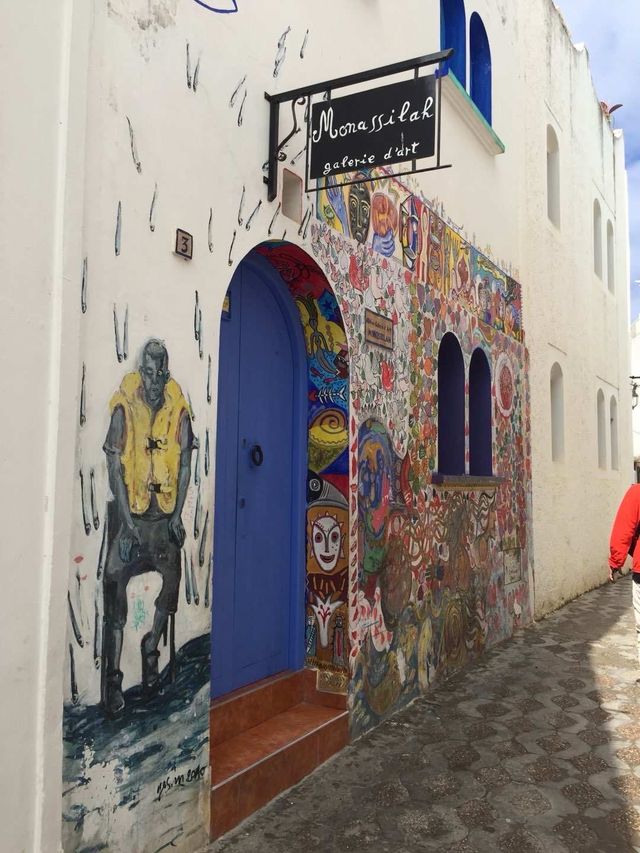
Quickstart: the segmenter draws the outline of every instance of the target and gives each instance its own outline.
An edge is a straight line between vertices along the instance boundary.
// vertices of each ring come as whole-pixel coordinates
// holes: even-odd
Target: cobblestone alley
[[[286,853],[297,851],[374,851],[378,853],[411,853],[424,850],[535,853],[539,851],[612,851],[640,850],[640,692],[631,605],[630,577],[585,595],[499,647],[344,750],[322,768],[209,849],[218,853]]]

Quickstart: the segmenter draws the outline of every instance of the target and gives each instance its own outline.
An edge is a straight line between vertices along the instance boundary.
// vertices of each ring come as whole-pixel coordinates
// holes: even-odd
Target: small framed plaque
[[[393,350],[393,324],[392,320],[369,309],[365,309],[365,342],[376,345],[388,350]]]
[[[193,249],[193,239],[192,235],[185,231],[178,228],[176,231],[176,236],[175,253],[187,259],[192,259]]]
[[[504,581],[505,585],[516,583],[522,581],[522,573],[521,550],[518,548],[503,551],[504,561],[505,578]]]

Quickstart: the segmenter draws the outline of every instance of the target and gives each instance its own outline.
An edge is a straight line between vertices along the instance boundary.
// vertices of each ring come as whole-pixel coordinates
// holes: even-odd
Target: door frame
[[[240,267],[253,273],[263,286],[268,287],[282,312],[287,330],[292,353],[293,371],[293,443],[291,455],[292,469],[292,503],[290,511],[290,545],[291,563],[289,569],[290,588],[289,627],[289,669],[296,670],[303,668],[305,657],[304,640],[306,576],[306,488],[308,461],[308,377],[307,354],[302,324],[298,310],[292,297],[280,275],[265,258],[251,250],[240,262],[233,275],[236,275]],[[212,601],[215,600],[215,589],[216,575],[214,541],[212,580]],[[214,487],[214,514],[218,499]],[[213,660],[216,650],[212,647],[212,673]],[[221,400],[216,396],[217,406]],[[216,456],[218,437],[216,434]]]

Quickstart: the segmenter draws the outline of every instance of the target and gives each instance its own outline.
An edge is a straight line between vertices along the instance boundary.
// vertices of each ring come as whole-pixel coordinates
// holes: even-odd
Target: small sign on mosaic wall
[[[391,319],[374,312],[369,309],[365,309],[365,339],[367,343],[373,344],[389,350],[393,350],[393,324]]]
[[[318,102],[312,106],[310,176],[316,178],[434,156],[435,147],[436,109],[435,75],[421,77],[326,101]]]
[[[505,585],[507,585],[519,582],[522,578],[521,555],[520,549],[519,548],[511,550],[504,551]]]

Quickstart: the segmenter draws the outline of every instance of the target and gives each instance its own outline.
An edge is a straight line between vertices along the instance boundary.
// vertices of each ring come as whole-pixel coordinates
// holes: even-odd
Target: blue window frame
[[[454,334],[446,333],[443,337],[439,347],[437,372],[438,376],[438,469],[440,474],[461,475],[465,474],[465,374],[463,357],[460,345]]]
[[[473,353],[470,364],[469,375],[469,474],[477,476],[492,476],[492,417],[491,378],[489,363],[485,354],[481,349],[476,349]]]
[[[441,49],[453,48],[454,54],[449,63],[449,68],[454,74],[462,86],[466,88],[466,21],[464,0],[441,0]]]
[[[470,20],[470,94],[471,98],[487,122],[491,125],[492,111],[492,71],[490,47],[486,31],[480,15],[474,11]]]

